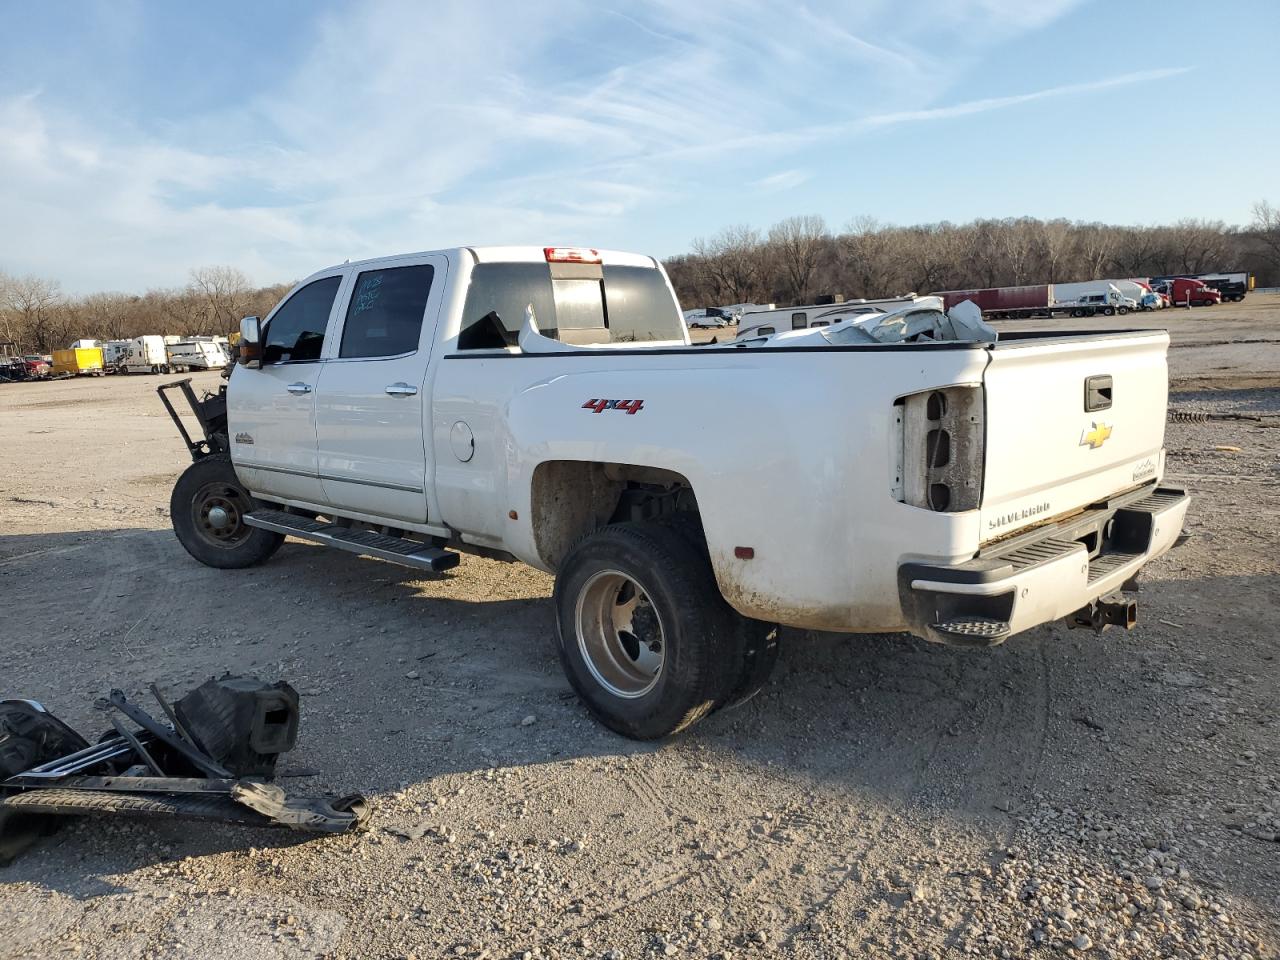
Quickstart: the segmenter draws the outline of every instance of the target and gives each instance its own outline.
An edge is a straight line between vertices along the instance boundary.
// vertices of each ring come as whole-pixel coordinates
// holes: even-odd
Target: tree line
[[[687,308],[745,303],[805,303],[826,292],[870,298],[952,289],[1248,269],[1262,286],[1280,286],[1280,209],[1262,200],[1253,206],[1253,221],[1245,228],[1213,220],[1184,219],[1168,225],[1132,226],[1026,218],[993,219],[898,226],[861,216],[832,232],[821,216],[788,217],[765,231],[741,224],[693,242],[691,252],[664,260],[682,305]],[[20,351],[47,353],[82,338],[127,339],[144,334],[225,335],[235,330],[242,315],[266,315],[292,284],[253,287],[235,267],[211,266],[191,270],[186,286],[139,294],[97,293],[84,296],[64,296],[56,279],[0,274],[0,341],[15,341]]]
[[[0,342],[16,341],[19,352],[47,354],[80,339],[126,339],[149,334],[192,336],[226,335],[237,329],[241,316],[266,314],[291,287],[288,283],[255,289],[238,269],[224,266],[193,268],[185,287],[152,290],[140,295],[107,292],[75,297],[64,295],[57,280],[34,276],[10,276],[0,272]]]
[[[820,215],[790,217],[764,231],[745,225],[730,226],[711,236],[694,240],[691,252],[664,261],[681,303],[687,308],[748,303],[806,304],[821,294],[837,293],[849,298],[876,298],[953,289],[1246,270],[1255,274],[1259,286],[1280,286],[1280,209],[1262,200],[1253,206],[1254,220],[1245,228],[1213,220],[1183,219],[1169,225],[1127,226],[1029,218],[985,219],[959,224],[944,222],[906,226],[887,225],[865,216],[852,220],[840,231],[831,231]]]

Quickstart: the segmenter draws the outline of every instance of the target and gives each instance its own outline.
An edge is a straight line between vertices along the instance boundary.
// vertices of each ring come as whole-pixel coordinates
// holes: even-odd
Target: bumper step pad
[[[457,553],[417,541],[329,523],[277,510],[257,510],[244,516],[246,524],[355,553],[437,573],[456,567],[461,559]]]
[[[1000,620],[978,617],[956,617],[943,622],[932,624],[932,629],[943,635],[952,642],[962,645],[985,646],[998,644],[1011,634],[1011,629],[1008,623]]]

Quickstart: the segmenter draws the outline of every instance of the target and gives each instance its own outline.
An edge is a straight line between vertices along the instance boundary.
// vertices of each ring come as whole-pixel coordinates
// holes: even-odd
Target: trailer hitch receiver
[[[1066,618],[1068,628],[1091,628],[1098,633],[1110,626],[1119,626],[1128,631],[1135,626],[1137,618],[1137,601],[1122,593],[1115,593],[1103,597],[1081,608]]]

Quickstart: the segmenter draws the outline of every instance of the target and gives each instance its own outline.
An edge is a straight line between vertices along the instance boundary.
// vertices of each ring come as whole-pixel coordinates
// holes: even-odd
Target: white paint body
[[[687,339],[532,354],[513,347],[460,351],[457,347],[463,304],[476,262],[540,261],[541,248],[460,248],[337,266],[307,278],[340,277],[319,360],[234,368],[227,393],[232,456],[240,480],[261,500],[425,533],[502,551],[541,570],[555,569],[537,539],[534,474],[549,461],[621,464],[671,471],[687,479],[697,500],[716,578],[727,601],[744,615],[800,627],[853,631],[913,630],[899,599],[898,572],[904,561],[961,564],[993,540],[1158,479],[1163,472],[1168,334],[1149,331],[1098,337],[1056,336],[1007,342],[870,345],[857,347],[690,345]],[[898,398],[954,384],[985,389],[986,439],[982,502],[978,509],[945,514],[898,501],[902,454],[895,418]],[[344,361],[336,356],[355,276],[363,270],[430,262],[435,272],[417,351],[395,358]],[[1037,577],[1017,629],[1069,613],[1113,586]],[[1113,376],[1117,401],[1104,415],[1114,435],[1097,450],[1080,439],[1100,417],[1081,412],[1081,382],[1096,373]],[[593,412],[582,405],[595,398],[642,399],[643,410]],[[651,258],[603,252],[604,263],[660,268]],[[735,412],[724,419],[697,415],[720,401]],[[384,393],[394,383],[416,388],[410,396]],[[1173,543],[1170,535],[1140,560],[1144,562]],[[752,559],[735,557],[736,547],[752,547]]]
[[[1055,301],[1065,303],[1075,301],[1084,296],[1091,295],[1107,294],[1113,290],[1123,297],[1139,302],[1142,296],[1151,290],[1148,286],[1136,280],[1126,279],[1102,279],[1100,280],[1053,284],[1053,294]]]
[[[122,365],[128,373],[157,373],[169,363],[164,338],[158,335],[144,335],[131,340]]]
[[[167,354],[171,365],[188,369],[222,369],[230,362],[230,356],[220,343],[206,339],[181,341],[166,345]]]
[[[756,336],[778,334],[790,331],[825,326],[841,321],[894,310],[914,303],[919,299],[914,295],[870,300],[860,299],[837,304],[806,305],[784,308],[757,309],[743,314],[739,321],[736,339],[748,339]]]

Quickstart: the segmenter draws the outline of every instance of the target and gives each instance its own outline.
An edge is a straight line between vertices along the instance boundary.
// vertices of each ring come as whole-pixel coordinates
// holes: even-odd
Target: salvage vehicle
[[[1000,333],[934,298],[887,313],[742,341],[692,345],[665,270],[651,257],[581,248],[468,247],[337,265],[304,279],[266,318],[242,321],[238,361],[221,391],[198,399],[188,380],[163,385],[161,395],[195,460],[175,484],[170,503],[174,533],[193,558],[216,568],[242,568],[266,561],[288,535],[435,573],[457,566],[460,551],[525,563],[555,575],[556,647],[568,680],[597,719],[630,738],[661,738],[750,695],[764,683],[777,654],[777,626],[855,633],[903,631],[940,643],[987,646],[1058,618],[1096,628],[1134,625],[1137,572],[1176,543],[1188,504],[1186,491],[1164,484],[1168,333],[1160,330]],[[743,416],[713,425],[688,413],[719,397],[727,404],[752,396]],[[168,397],[182,390],[204,434],[192,437]]]

